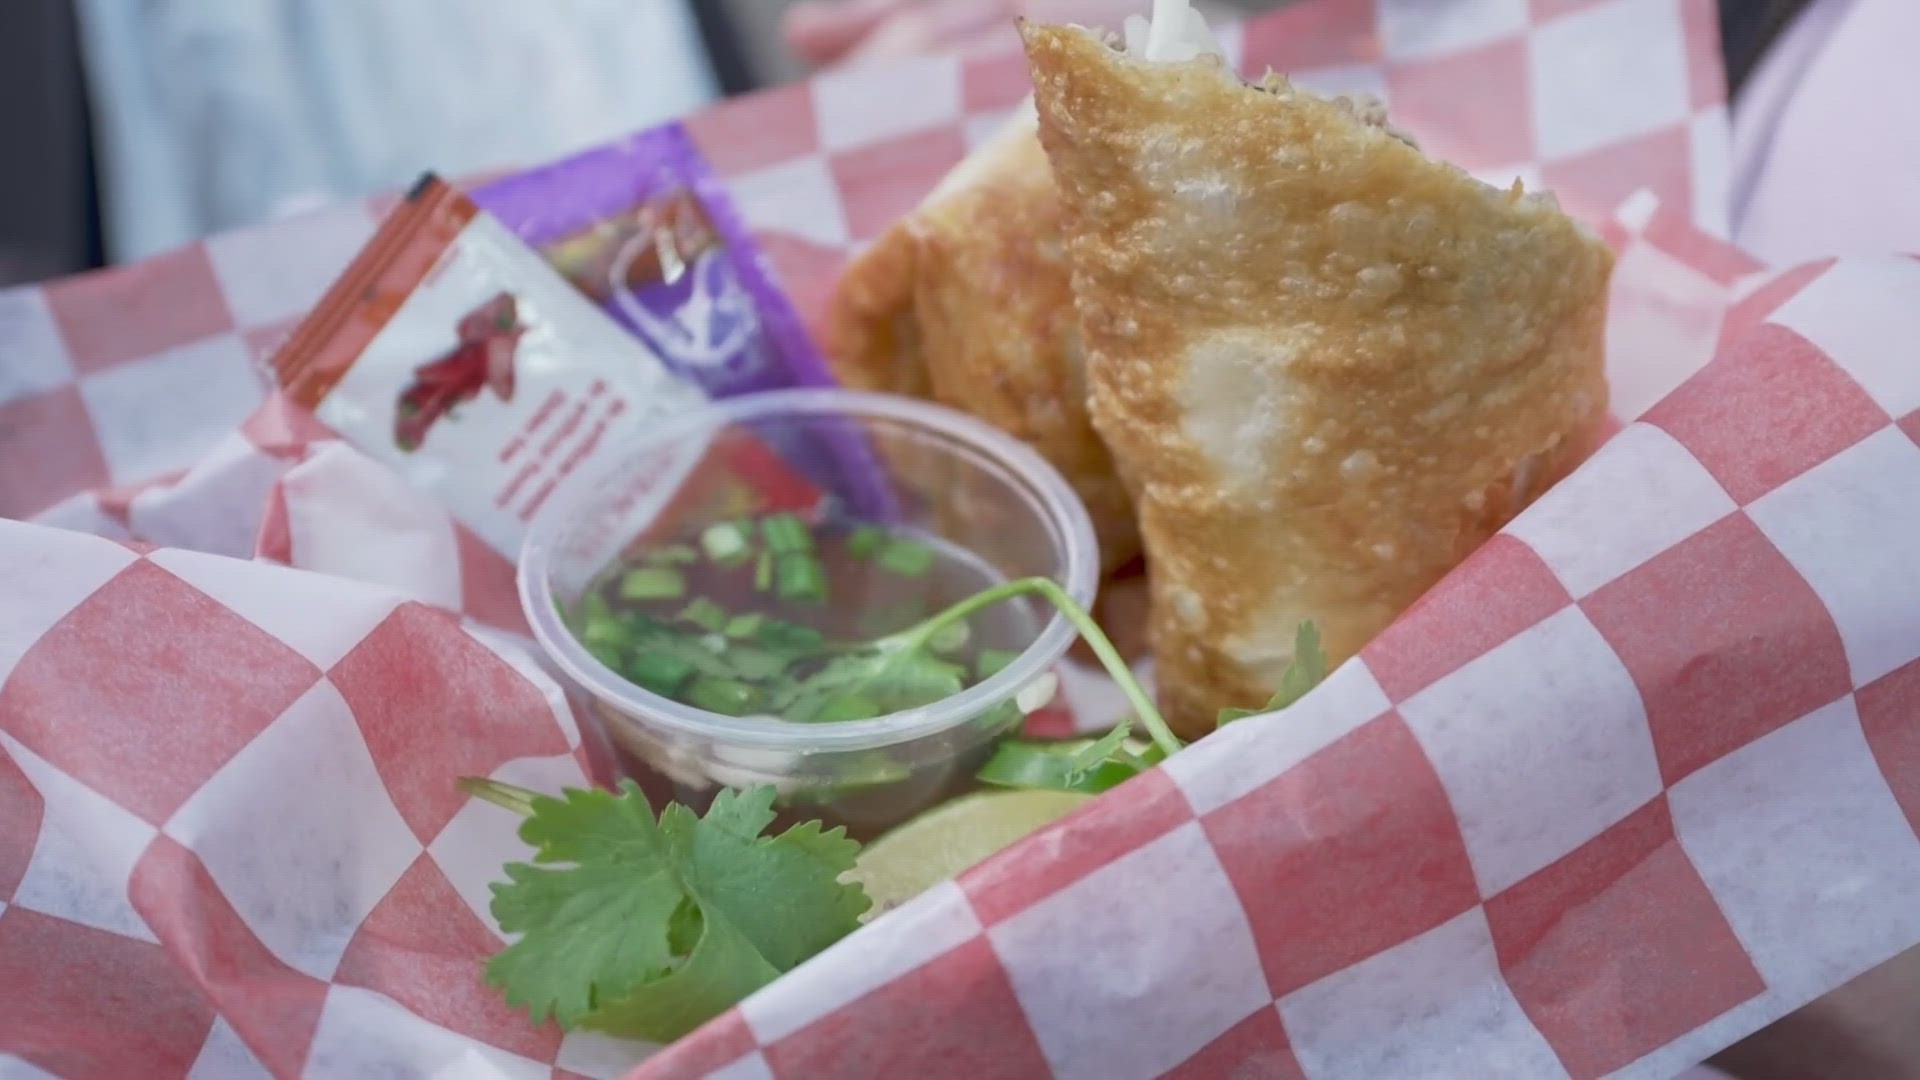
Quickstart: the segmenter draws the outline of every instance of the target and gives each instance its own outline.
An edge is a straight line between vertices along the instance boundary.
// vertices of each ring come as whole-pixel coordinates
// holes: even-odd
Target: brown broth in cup
[[[576,635],[597,660],[636,685],[687,706],[727,716],[772,718],[799,725],[866,720],[931,704],[975,685],[1002,669],[1036,639],[1048,615],[1038,602],[1026,597],[989,606],[942,630],[910,654],[886,654],[875,643],[907,636],[937,614],[1004,582],[977,558],[949,544],[872,522],[808,522],[792,514],[691,529],[639,543],[602,572],[567,617]],[[871,752],[871,767],[781,799],[796,821],[823,815],[868,835],[923,807],[972,789],[974,773],[993,749],[987,741],[975,753],[933,766],[907,767],[883,750]],[[627,772],[641,774],[656,794],[703,806],[718,787],[672,767],[669,747],[629,744],[640,738],[615,716],[605,717]],[[1017,728],[1019,707],[1008,700],[988,722]]]

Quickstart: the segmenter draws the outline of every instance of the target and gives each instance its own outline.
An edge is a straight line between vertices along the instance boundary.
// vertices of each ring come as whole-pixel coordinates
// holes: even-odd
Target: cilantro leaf
[[[966,668],[930,656],[918,644],[877,648],[835,658],[775,702],[775,712],[793,722],[815,722],[841,711],[837,704],[854,697],[880,707],[881,715],[927,705],[961,693],[966,685]]]
[[[504,931],[521,937],[489,963],[487,977],[513,1005],[527,1008],[537,1023],[554,1016],[564,1027],[587,1027],[626,1037],[670,1042],[854,930],[869,902],[861,888],[838,881],[852,867],[860,847],[837,829],[824,832],[816,821],[774,837],[760,835],[773,820],[773,789],[720,793],[704,819],[676,804],[655,818],[636,785],[626,781],[620,793],[569,790],[563,798],[529,796],[521,837],[536,848],[533,862],[507,865],[508,882],[494,884],[493,913]]]
[[[1327,674],[1327,661],[1316,624],[1308,619],[1299,625],[1291,664],[1282,677],[1276,691],[1263,708],[1257,710],[1243,709],[1222,709],[1217,720],[1218,727],[1254,716],[1270,714],[1292,706],[1323,681]]]
[[[1145,772],[1165,759],[1166,754],[1159,746],[1130,740],[1124,726],[1098,740],[1080,740],[1056,743],[1009,740],[1001,743],[976,776],[983,783],[1006,788],[1070,791],[1099,795]]]
[[[691,885],[705,912],[722,911],[759,953],[781,971],[788,970],[845,936],[870,904],[861,888],[842,884],[837,878],[853,866],[861,847],[840,828],[827,830],[817,821],[805,822],[770,840],[759,835],[773,819],[774,789],[766,786],[742,793],[722,791],[702,821],[682,805],[668,806],[660,822],[686,856]]]
[[[577,1026],[620,1037],[663,1043],[674,1041],[735,1005],[782,974],[754,951],[751,944],[723,918],[702,923],[700,938],[683,966],[641,985],[584,1017]]]
[[[536,848],[536,863],[575,863],[565,870],[518,863],[506,865],[509,883],[493,885],[492,912],[504,931],[526,936],[488,963],[488,980],[506,990],[508,1003],[529,1008],[536,1023],[554,1015],[565,1027],[578,1024],[601,998],[616,997],[665,972],[673,962],[667,927],[685,894],[674,877],[665,843],[644,800],[636,796],[618,798],[602,792],[568,791],[563,799],[537,798],[519,834]]]
[[[1130,724],[1117,726],[1082,750],[1071,759],[1069,780],[1077,782],[1121,751],[1130,734]]]
[[[635,614],[626,617],[620,622],[626,634],[625,647],[630,654],[669,657],[688,666],[691,670],[700,674],[724,678],[734,675],[733,668],[721,654],[708,647],[702,640],[651,618]]]

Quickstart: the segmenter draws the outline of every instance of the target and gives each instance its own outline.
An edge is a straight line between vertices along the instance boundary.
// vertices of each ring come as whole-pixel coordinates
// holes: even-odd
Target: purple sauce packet
[[[674,123],[633,135],[562,161],[506,177],[473,192],[471,198],[537,251],[574,286],[659,357],[668,369],[718,399],[783,388],[834,386],[836,380],[746,229],[725,188],[682,125]],[[894,503],[882,466],[870,447],[848,425],[849,431],[796,444],[792,436],[769,439],[783,458],[827,487],[854,493],[853,513],[881,520],[892,516]]]

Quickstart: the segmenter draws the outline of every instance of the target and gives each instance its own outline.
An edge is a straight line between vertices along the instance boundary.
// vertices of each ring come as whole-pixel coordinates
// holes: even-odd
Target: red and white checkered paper
[[[294,527],[269,538],[264,552],[294,565],[394,584],[498,626],[520,626],[506,563],[435,509],[385,510],[302,483],[309,503],[268,491],[281,470],[312,452],[307,440],[250,418],[268,392],[261,364],[369,237],[392,201],[385,197],[207,241],[152,260],[41,287],[0,292],[0,462],[32,461],[32,468],[0,468],[0,514],[244,557],[263,518]],[[1221,34],[1226,51],[1251,73],[1273,67],[1314,88],[1374,92],[1427,147],[1497,183],[1549,184],[1575,211],[1598,223],[1632,192],[1658,203],[1676,231],[1725,234],[1727,123],[1713,0],[1311,0]],[[687,121],[785,285],[809,320],[817,318],[846,260],[922,198],[967,151],[998,128],[1030,88],[1018,50],[870,66],[730,103]],[[1105,681],[1068,665],[1064,708],[1036,720],[1035,729],[1096,728],[1117,718],[1125,704]],[[1649,276],[1642,294],[1667,297],[1654,337],[1689,310],[1699,346],[1716,332],[1721,285],[1669,294]],[[351,530],[371,519],[408,530],[409,539],[373,544]],[[1664,373],[1669,389],[1687,368]]]
[[[1920,291],[1915,263],[1817,265],[1761,282],[1752,261],[1719,243],[1724,121],[1711,4],[1705,0],[1320,0],[1226,35],[1247,66],[1287,68],[1311,86],[1382,90],[1423,143],[1488,175],[1541,177],[1583,215],[1633,196],[1602,229],[1621,251],[1609,358],[1623,416],[1660,403],[1290,715],[1236,726],[1066,823],[878,923],[649,1064],[645,1076],[1028,1075],[1664,1077],[1920,939],[1920,799],[1920,745],[1906,720],[1920,704],[1920,497],[1920,379],[1902,358]],[[619,1076],[643,1049],[527,1025],[478,984],[479,965],[500,943],[483,884],[521,850],[508,815],[458,798],[449,778],[476,771],[547,789],[583,781],[581,739],[558,688],[518,646],[504,560],[263,392],[252,367],[370,233],[375,211],[359,207],[217,240],[154,262],[0,297],[0,453],[0,507],[68,528],[0,527],[0,988],[0,1074],[68,1076]],[[1025,93],[1017,56],[891,64],[732,104],[691,123],[805,310],[816,312],[839,264],[920,196]],[[1699,374],[1732,299],[1730,340]]]
[[[1725,235],[1728,127],[1713,0],[1312,0],[1222,34],[1227,49],[1250,73],[1273,67],[1314,88],[1376,92],[1423,145],[1493,181],[1544,183],[1590,220],[1599,221],[1641,188],[1710,234]],[[106,488],[109,514],[125,504],[127,490],[194,466],[258,406],[267,388],[258,366],[369,238],[391,199],[377,199],[212,239],[148,261],[33,288],[0,290],[0,461],[33,460],[33,469],[0,469],[0,516],[25,518],[83,492]],[[688,122],[804,314],[816,317],[847,258],[920,200],[970,147],[994,131],[1029,90],[1024,57],[1013,51],[868,66],[727,103]]]
[[[1920,260],[1812,265],[1750,291],[1717,358],[1609,444],[1294,711],[1231,728],[1052,829],[873,925],[644,1066],[638,1076],[1190,1076],[1643,1076],[1660,1079],[1920,941],[1920,548],[1920,377],[1905,354],[1920,308]],[[644,1049],[530,1026],[478,983],[481,964],[500,944],[483,886],[519,848],[510,815],[459,797],[448,778],[472,771],[551,790],[583,779],[579,736],[558,688],[520,651],[388,589],[264,564],[26,525],[0,530],[0,987],[0,1068],[8,1075],[541,1077],[618,1076]]]
[[[1717,356],[1469,561],[1323,687],[1285,714],[1235,726],[847,941],[643,1067],[638,1077],[1232,1077],[1645,1077],[1661,1080],[1920,942],[1920,420],[1920,374],[1909,345],[1920,324],[1920,259],[1814,265],[1776,279],[1748,299]]]

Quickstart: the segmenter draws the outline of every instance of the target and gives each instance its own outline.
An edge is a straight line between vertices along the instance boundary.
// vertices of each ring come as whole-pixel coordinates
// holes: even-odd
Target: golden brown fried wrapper
[[[1188,736],[1211,730],[1219,708],[1262,704],[1289,663],[1298,622],[1316,620],[1332,662],[1346,661],[1427,589],[1575,464],[1597,434],[1608,403],[1601,350],[1612,255],[1544,198],[1489,188],[1455,167],[1430,161],[1354,104],[1321,100],[1272,76],[1262,87],[1245,86],[1215,57],[1162,65],[1122,54],[1085,29],[1024,26],[1043,135],[1061,193],[1090,373],[1093,418],[1137,500],[1153,581],[1153,627],[1160,692],[1171,721]]]
[[[968,160],[912,215],[901,221],[847,270],[825,323],[825,343],[839,378],[848,386],[918,396],[966,411],[1028,443],[1061,471],[1088,506],[1109,570],[1137,557],[1140,547],[1131,505],[1088,415],[1084,364],[1060,226],[1058,194],[1030,114]]]

